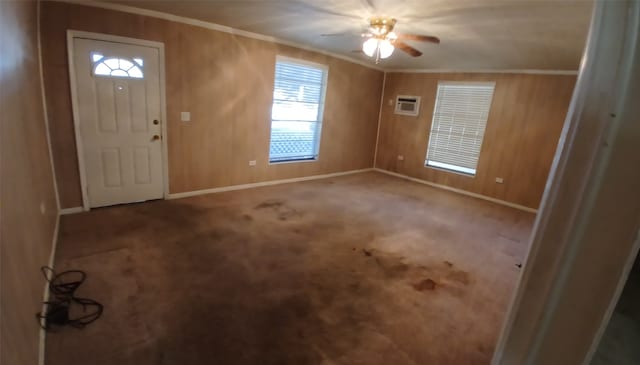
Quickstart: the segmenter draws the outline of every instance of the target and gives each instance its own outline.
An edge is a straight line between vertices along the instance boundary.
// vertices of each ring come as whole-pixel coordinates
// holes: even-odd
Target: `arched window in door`
[[[94,75],[101,76],[107,76],[131,78],[135,78],[140,79],[144,77],[143,70],[143,60],[140,58],[134,58],[130,60],[123,58],[104,57],[102,54],[94,53],[91,55],[94,65],[93,69]]]

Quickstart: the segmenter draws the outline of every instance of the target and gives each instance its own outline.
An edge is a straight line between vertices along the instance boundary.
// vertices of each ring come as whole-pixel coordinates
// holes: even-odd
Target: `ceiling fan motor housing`
[[[378,37],[383,38],[389,33],[392,32],[394,27],[396,23],[396,19],[392,18],[380,17],[370,18],[370,26],[373,34]]]

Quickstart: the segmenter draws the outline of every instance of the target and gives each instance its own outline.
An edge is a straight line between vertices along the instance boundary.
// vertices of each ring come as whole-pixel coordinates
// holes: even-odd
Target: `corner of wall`
[[[39,74],[39,78],[41,91],[41,95],[43,107],[43,113],[46,137],[48,148],[50,163],[52,171],[53,185],[56,203],[56,208],[59,218],[61,207],[57,183],[57,180],[52,147],[48,116],[45,87],[44,84],[43,65],[41,31],[41,25],[42,21],[41,16],[41,6],[42,0],[37,0],[37,25],[36,23],[37,31],[37,43]]]
[[[376,140],[374,154],[373,164],[372,168],[377,168],[377,158],[379,145],[379,141],[381,121],[382,113],[382,109],[384,105],[384,99],[386,80],[387,72],[383,70],[383,81],[381,89],[379,111],[377,129]]]
[[[55,226],[52,240],[51,251],[49,257],[48,263],[48,267],[53,268],[55,260],[55,254],[57,247],[59,229],[60,219],[60,214],[58,214],[56,218]],[[39,336],[38,361],[38,365],[44,365],[45,363],[46,333],[45,329],[41,326]],[[47,308],[45,304],[49,299],[49,295],[50,293],[48,283],[45,283],[43,294],[43,302],[42,311],[45,312]]]
[[[58,238],[61,212],[61,207],[54,161],[49,124],[46,96],[44,81],[43,67],[41,27],[42,20],[41,13],[42,0],[37,0],[36,26],[39,75],[43,113],[43,119],[45,127],[45,131],[50,163],[52,174],[52,181],[56,205],[56,217],[49,257],[47,265],[53,269]],[[42,327],[39,334],[38,357],[38,365],[45,365],[45,353],[46,331]],[[46,303],[49,299],[49,289],[47,284],[45,284],[43,295],[43,303]],[[42,311],[46,311],[46,305],[43,304]]]

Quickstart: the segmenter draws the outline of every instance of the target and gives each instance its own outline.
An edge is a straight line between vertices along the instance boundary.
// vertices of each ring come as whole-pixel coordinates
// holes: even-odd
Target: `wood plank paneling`
[[[447,73],[438,74],[420,73],[387,73],[384,93],[376,167],[455,188],[534,208],[539,205],[572,94],[576,77],[569,75]],[[438,81],[496,81],[496,86],[476,175],[472,177],[424,166],[437,89]],[[421,109],[418,118],[393,114],[395,97],[400,94],[421,96]],[[496,176],[505,179],[503,184],[495,183]],[[398,160],[399,155],[404,156],[404,160]]]
[[[39,327],[33,315],[41,309],[44,281],[39,271],[40,266],[48,264],[57,216],[57,207],[44,120],[37,46],[37,1],[1,1],[0,6],[0,90],[0,321],[0,365],[34,365],[38,363]]]
[[[379,105],[383,73],[366,67],[317,53],[273,43],[149,17],[71,4],[44,2],[42,12],[44,71],[54,156],[62,207],[81,206],[81,197],[71,107],[66,50],[66,29],[72,29],[164,42],[166,52],[167,114],[170,191],[174,193],[248,183],[328,173],[372,167],[375,147]],[[308,60],[330,66],[319,161],[268,165],[270,118],[276,54]],[[180,111],[191,111],[192,122],[184,123],[179,121]],[[248,160],[258,160],[255,168],[248,165]]]

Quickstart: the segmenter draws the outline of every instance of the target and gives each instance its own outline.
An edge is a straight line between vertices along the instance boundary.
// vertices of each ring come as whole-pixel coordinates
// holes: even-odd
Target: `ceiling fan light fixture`
[[[405,33],[397,34],[393,31],[396,24],[396,19],[385,17],[376,17],[369,19],[370,27],[360,35],[364,40],[362,44],[362,52],[367,56],[375,59],[377,65],[381,59],[385,59],[391,56],[394,52],[396,47],[402,52],[412,57],[420,57],[423,53],[419,50],[406,43],[405,41],[420,42],[427,42],[436,44],[440,44],[440,40],[438,37],[418,34],[409,34]],[[324,34],[327,35],[341,35],[339,34]],[[361,52],[357,50],[351,52]]]
[[[394,50],[394,47],[391,42],[387,39],[380,41],[378,45],[381,59],[385,59],[391,56]]]
[[[370,38],[364,42],[362,46],[362,49],[365,54],[370,57],[373,57],[377,50],[379,41],[375,38]]]

